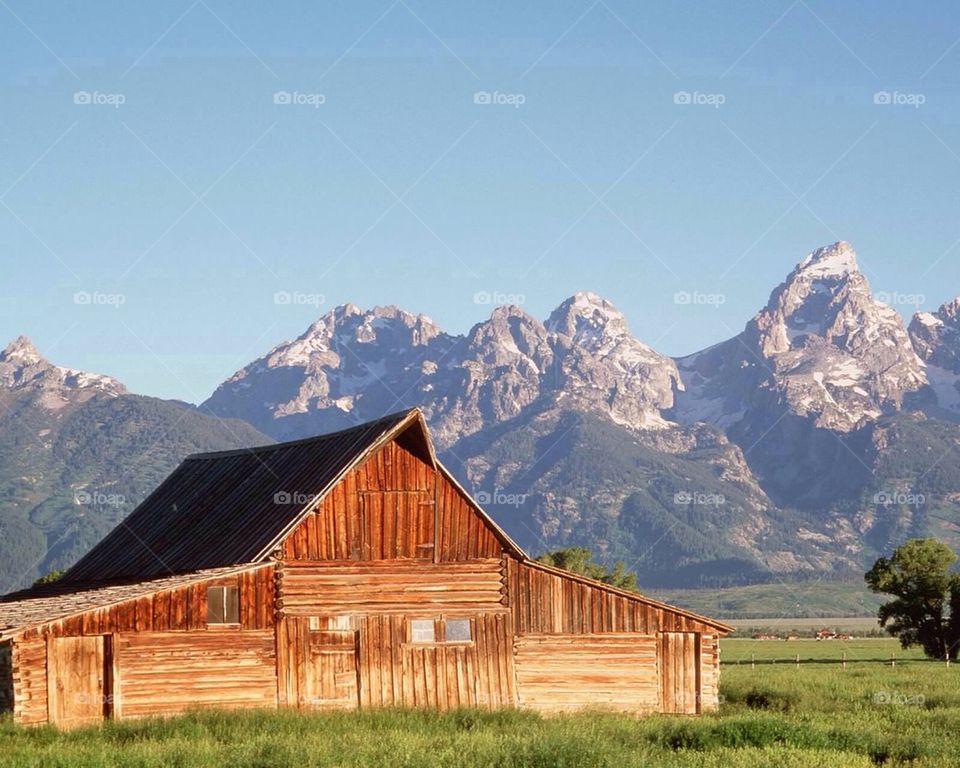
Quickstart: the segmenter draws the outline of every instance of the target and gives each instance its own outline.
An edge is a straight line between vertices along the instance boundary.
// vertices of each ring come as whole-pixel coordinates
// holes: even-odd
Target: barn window
[[[444,622],[444,640],[449,643],[468,642],[472,641],[471,627],[471,623],[469,619],[446,619]]]
[[[425,643],[434,643],[436,639],[435,628],[435,619],[414,619],[410,621],[410,642],[422,644]]]
[[[239,624],[239,591],[237,587],[221,586],[212,586],[207,589],[207,625],[226,624]]]

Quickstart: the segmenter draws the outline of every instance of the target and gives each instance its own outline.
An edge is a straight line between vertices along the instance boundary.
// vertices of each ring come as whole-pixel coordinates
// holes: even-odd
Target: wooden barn
[[[306,709],[400,706],[433,707],[527,707],[552,711],[594,706],[638,712],[700,713],[718,706],[719,637],[730,629],[720,622],[532,561],[477,505],[436,458],[422,414],[412,410],[333,434],[266,447],[190,456],[141,505],[58,582],[0,598],[0,705],[22,724],[54,723],[66,727],[120,718],[177,713],[192,707],[292,707]]]

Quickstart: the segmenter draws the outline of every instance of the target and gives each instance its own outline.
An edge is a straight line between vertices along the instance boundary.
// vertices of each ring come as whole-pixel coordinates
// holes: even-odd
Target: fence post
[[[842,669],[846,670],[846,653],[844,650],[842,653],[841,665],[842,663]]]
[[[896,665],[896,657],[895,653],[891,653],[891,667],[895,667]]]
[[[751,656],[751,668],[754,669],[755,669],[755,654],[752,653]]]
[[[796,667],[799,671],[800,665],[800,655],[798,652],[796,655]]]

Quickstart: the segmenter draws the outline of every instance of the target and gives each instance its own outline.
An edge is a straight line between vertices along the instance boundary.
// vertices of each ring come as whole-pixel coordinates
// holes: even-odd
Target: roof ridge
[[[421,412],[419,408],[412,408],[396,412],[346,428],[294,440],[249,447],[208,452],[200,452],[188,455],[183,461],[207,460],[237,455],[243,455],[265,453],[285,448],[333,438],[349,433],[373,427],[381,423],[395,422],[399,423],[413,414]]]

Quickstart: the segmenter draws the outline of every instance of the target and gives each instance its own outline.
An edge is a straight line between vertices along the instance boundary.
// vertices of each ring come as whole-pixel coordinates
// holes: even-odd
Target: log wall
[[[12,645],[9,641],[5,643],[0,643],[0,713],[13,711],[13,678]]]
[[[114,641],[118,682],[113,693],[122,717],[135,717],[160,714],[173,714],[195,707],[241,708],[246,707],[275,707],[277,702],[277,677],[273,630],[209,630],[200,632],[169,632],[120,635]]]
[[[15,640],[12,647],[14,698],[14,721],[21,724],[38,724],[47,722],[48,712],[47,696],[48,690],[46,659],[46,641],[42,636],[27,640]]]
[[[315,561],[376,560],[410,559],[452,561],[499,557],[502,550],[500,542],[463,493],[414,451],[395,441],[388,444],[345,477],[295,529],[282,545],[283,559]]]
[[[515,642],[518,697],[520,706],[546,711],[563,711],[586,707],[605,707],[636,713],[648,713],[658,711],[657,639],[655,635],[625,634],[592,634],[579,636],[527,635],[518,638]]]
[[[279,594],[278,606],[284,616],[321,616],[331,614],[358,614],[391,613],[435,608],[444,610],[485,611],[505,610],[504,562],[498,558],[466,563],[444,563],[438,564],[401,561],[323,563],[291,562],[281,564],[278,572]]]
[[[710,711],[716,711],[719,707],[720,648],[719,643],[719,637],[715,634],[701,634],[701,689],[700,694],[701,712]]]

